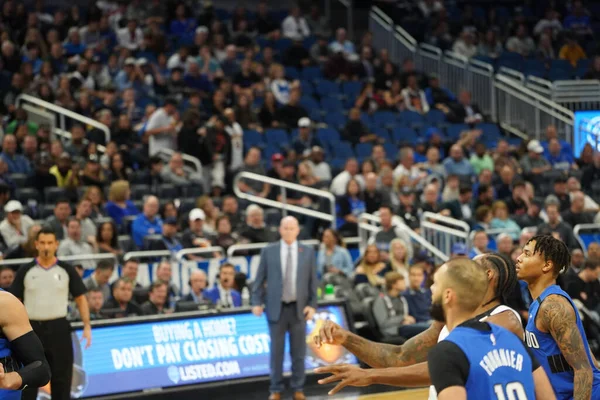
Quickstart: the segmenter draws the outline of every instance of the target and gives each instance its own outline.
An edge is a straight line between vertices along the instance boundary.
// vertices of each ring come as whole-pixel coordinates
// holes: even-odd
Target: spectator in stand
[[[262,129],[268,129],[273,127],[277,127],[278,123],[276,120],[277,107],[277,103],[274,94],[269,91],[264,94],[264,102],[258,114],[258,118],[260,125]]]
[[[307,162],[314,174],[316,178],[320,181],[331,181],[331,172],[329,164],[324,161],[324,152],[322,147],[318,146],[312,146],[310,153],[310,157]]]
[[[3,258],[6,259],[31,258],[37,257],[37,250],[35,244],[36,239],[37,235],[42,228],[41,225],[34,225],[29,228],[27,237],[27,241],[9,250],[3,254]]]
[[[306,19],[302,17],[300,8],[296,6],[291,8],[290,13],[282,22],[282,33],[284,37],[294,40],[299,39],[301,40],[309,36],[311,33]]]
[[[472,204],[472,186],[463,184],[464,185],[459,185],[458,199],[448,201],[444,203],[443,208],[450,210],[451,217],[457,219],[462,220],[474,226]]]
[[[574,236],[572,226],[567,223],[560,220],[559,206],[556,204],[547,204],[545,210],[549,221],[538,226],[537,234],[544,235],[552,235],[563,241],[570,249],[576,249],[580,247]]]
[[[27,215],[23,214],[23,208],[21,203],[16,200],[11,200],[4,206],[5,218],[0,224],[0,234],[8,250],[11,249],[27,242],[29,230],[34,226],[34,221]]]
[[[592,36],[593,34],[589,13],[583,6],[583,2],[579,0],[572,1],[571,13],[565,17],[564,22],[564,28],[570,30],[579,38],[583,40],[588,38]]]
[[[456,40],[452,48],[454,52],[467,58],[471,58],[477,54],[477,45],[475,44],[476,34],[473,29],[468,27],[464,27],[459,39]]]
[[[292,42],[292,46],[288,48],[283,57],[283,63],[287,66],[292,66],[301,69],[310,65],[311,61],[311,56],[308,50],[304,46],[303,40],[296,39]]]
[[[82,235],[80,221],[73,217],[68,220],[67,227],[67,237],[61,241],[57,251],[57,257],[68,256],[77,256],[88,255],[97,253],[97,246],[95,240],[95,236],[88,238],[83,238]],[[93,269],[95,266],[95,262],[91,260],[81,262],[82,266],[87,269]]]
[[[354,45],[351,41],[347,40],[347,31],[343,28],[338,28],[336,31],[335,40],[332,41],[329,46],[331,53],[343,53],[346,59],[353,61],[357,59],[356,51]]]
[[[177,219],[174,217],[168,217],[163,220],[162,229],[162,234],[160,240],[154,240],[149,243],[149,250],[153,251],[168,250],[175,256],[175,254],[184,248],[180,241],[176,236],[177,232]]]
[[[1,267],[0,268],[0,288],[7,291],[9,290],[14,280],[15,276],[15,271],[8,266],[3,266]]]
[[[581,184],[577,178],[572,176],[567,179],[567,188],[569,195],[572,203],[573,198],[576,193],[581,191]],[[600,211],[600,206],[588,195],[584,193],[584,211],[591,212],[596,212]]]
[[[257,115],[253,109],[248,96],[242,95],[237,97],[237,103],[234,109],[234,116],[233,121],[238,121],[236,122],[243,130],[252,129],[262,131],[262,127],[258,123],[258,119]]]
[[[590,224],[594,223],[594,219],[595,213],[585,211],[585,196],[583,192],[579,191],[574,193],[571,199],[570,209],[561,213],[562,220],[566,223],[573,227],[580,224]]]
[[[582,47],[578,44],[577,39],[571,35],[567,35],[565,39],[565,43],[560,49],[559,54],[559,58],[565,60],[569,61],[573,67],[576,67],[579,60],[588,58],[586,54]]]
[[[67,224],[69,217],[71,214],[71,209],[69,200],[65,198],[59,198],[55,203],[54,214],[46,219],[44,226],[50,227],[55,233],[58,240],[61,240],[66,237],[67,229]]]
[[[259,206],[252,204],[246,210],[246,225],[240,228],[239,236],[247,240],[251,243],[260,243],[271,242],[276,236],[267,228],[264,222],[264,214],[263,209]]]
[[[190,288],[190,292],[180,300],[183,301],[192,301],[198,304],[206,300],[204,294],[208,284],[208,280],[206,274],[204,270],[198,269],[193,269],[190,274],[189,284]]]
[[[161,261],[156,270],[156,280],[164,283],[168,285],[168,291],[169,304],[173,300],[180,296],[180,292],[178,286],[172,282],[172,266],[170,262],[166,260]]]
[[[218,285],[213,288],[209,289],[204,292],[204,296],[220,308],[228,308],[241,307],[242,305],[240,293],[232,287],[234,287],[235,267],[229,263],[224,263],[219,267]]]
[[[444,5],[442,1],[436,0],[421,0],[416,4],[424,19],[431,19],[429,18],[434,17],[439,13],[445,11]]]
[[[551,36],[549,34],[543,33],[540,37],[536,52],[536,57],[544,61],[548,61],[556,59],[556,55],[557,56]]]
[[[399,336],[406,338],[413,337],[428,328],[429,324],[420,325],[416,323],[414,317],[410,316],[408,304],[402,294],[406,289],[405,277],[399,273],[389,272],[385,276],[385,286],[386,292],[379,295],[375,300],[373,304],[373,311],[375,319],[379,329],[384,336],[393,338]]]
[[[525,182],[521,180],[518,180],[513,183],[511,197],[506,201],[509,212],[510,215],[517,216],[521,216],[525,214],[527,210],[530,200],[527,195],[526,190],[526,186]]]
[[[470,259],[472,259],[477,256],[489,252],[488,246],[489,242],[488,236],[486,232],[482,230],[476,231],[473,237],[472,241],[473,245],[468,255]]]
[[[528,153],[522,157],[520,162],[525,179],[529,180],[536,183],[541,183],[543,173],[548,171],[552,168],[549,162],[543,155],[544,150],[539,141],[534,139],[529,141],[527,148]]]
[[[105,299],[109,299],[111,296],[111,289],[109,283],[108,283],[114,271],[115,266],[113,262],[109,260],[100,260],[97,265],[94,271],[90,276],[83,280],[83,282],[88,291],[95,289],[97,289],[101,291]]]
[[[222,247],[226,252],[229,247],[238,243],[239,243],[239,238],[236,232],[233,232],[231,222],[227,215],[221,215],[217,218],[216,225],[216,232],[212,240],[212,246]]]
[[[375,244],[370,244],[365,250],[362,260],[355,270],[354,280],[354,284],[357,285],[361,283],[368,283],[375,287],[385,287],[385,282],[384,275],[389,272],[389,267],[381,259],[380,252]]]
[[[93,237],[95,238],[97,234],[97,228],[95,224],[90,217],[92,209],[90,201],[84,198],[82,198],[79,202],[76,207],[75,216],[80,222],[81,226],[82,237],[89,241],[88,238]]]
[[[104,303],[105,297],[100,289],[90,289],[86,294],[86,296],[88,303],[90,315],[90,320],[99,320],[106,319],[102,312],[102,307]]]
[[[142,213],[138,215],[132,223],[131,229],[132,231],[132,236],[134,241],[139,248],[143,247],[144,243],[143,239],[147,235],[162,234],[162,221],[158,215],[159,207],[158,197],[150,195],[145,199]]]
[[[231,138],[225,129],[229,121],[223,116],[214,116],[209,123],[208,129],[204,128],[199,129],[200,141],[200,145],[202,148],[202,152],[200,160],[203,164],[205,188],[210,189],[214,195],[219,195],[225,189],[225,176],[227,167],[231,164],[232,156],[232,145]]]
[[[124,217],[139,215],[139,211],[130,199],[131,192],[130,189],[129,182],[120,180],[122,181],[116,181],[111,184],[109,191],[108,201],[105,206],[106,213],[114,220],[117,225],[121,225]]]
[[[554,184],[554,188],[553,197],[558,200],[558,204],[560,204],[560,211],[562,212],[568,210],[570,207],[570,196],[568,192],[567,193],[567,188],[566,184],[567,180],[565,176],[560,176],[555,179]]]
[[[460,90],[458,97],[458,103],[451,106],[451,111],[448,118],[451,122],[457,123],[476,124],[484,121],[481,111],[477,105],[472,103],[471,94],[468,90]]]
[[[31,168],[30,164],[24,156],[16,153],[17,149],[17,140],[15,136],[10,134],[4,136],[2,147],[2,153],[0,153],[0,159],[6,163],[8,167],[8,172],[12,174],[14,173],[27,174],[31,174]]]
[[[566,283],[566,291],[571,297],[571,298],[579,300],[588,310],[600,313],[600,259],[590,259],[585,261],[584,267],[576,274],[575,274],[568,279]]]
[[[338,203],[337,224],[340,233],[344,236],[353,236],[357,234],[358,226],[358,216],[366,211],[365,203],[362,197],[360,185],[355,178],[350,178],[347,183],[345,195],[340,197]]]
[[[213,201],[210,196],[205,195],[198,198],[196,202],[196,206],[202,210],[205,214],[206,218],[204,220],[204,230],[210,234],[214,233],[216,229],[216,220],[220,212],[219,208],[215,206]]]
[[[190,211],[188,218],[189,222],[189,228],[183,232],[181,241],[184,248],[210,247],[210,243],[211,237],[208,233],[204,231],[204,222],[206,218],[204,211],[199,208],[195,208]]]
[[[327,229],[323,231],[321,239],[321,247],[317,257],[317,271],[320,277],[323,277],[326,273],[341,274],[350,277],[353,272],[353,265],[350,253],[349,253],[344,244],[343,239],[339,233],[332,229]]]
[[[389,244],[389,252],[388,267],[391,271],[399,273],[408,279],[408,271],[410,256],[405,240],[397,237],[391,240]]]
[[[470,162],[473,167],[475,173],[478,175],[485,169],[490,171],[494,171],[494,162],[492,158],[488,152],[484,143],[478,142],[475,146],[475,152],[471,155]]]
[[[299,120],[297,124],[298,128],[298,134],[297,138],[293,141],[292,147],[298,156],[302,157],[306,157],[309,153],[313,146],[321,146],[321,142],[316,137],[313,133],[311,128],[312,122],[308,117],[304,117]]]
[[[120,47],[125,48],[129,50],[134,52],[138,50],[143,44],[144,37],[142,31],[140,27],[138,27],[138,22],[134,19],[128,19],[126,27],[122,28],[117,31],[117,36],[118,42]]]
[[[557,38],[558,34],[564,29],[560,20],[560,15],[555,9],[551,7],[547,7],[546,9],[544,18],[543,18],[537,22],[533,30],[533,34],[536,36],[539,36],[545,32],[550,32],[552,38]]]
[[[600,55],[595,55],[593,58],[592,63],[591,61],[589,69],[584,75],[583,79],[600,79]]]
[[[138,277],[139,265],[139,261],[133,258],[124,262],[121,273],[121,277],[126,279],[133,284],[134,289],[140,289],[143,287],[137,281]],[[113,290],[115,285],[113,282],[112,286]]]
[[[282,107],[278,108],[277,113],[276,111],[275,119],[278,123],[280,125],[290,128],[296,127],[300,119],[304,117],[308,117],[308,113],[305,108],[300,105],[300,101],[301,93],[299,88],[293,88],[290,92],[290,98],[288,103]]]
[[[591,144],[590,143],[586,143],[583,148],[578,159],[575,160],[576,164],[577,165],[579,169],[583,169],[592,165],[593,165],[593,160],[594,150]]]
[[[177,131],[176,127],[174,123],[177,115],[177,107],[178,101],[170,97],[165,100],[163,107],[156,109],[147,122],[143,133],[144,138],[148,140],[149,148],[149,155],[153,156],[162,148],[175,150],[176,137]]]
[[[429,105],[426,98],[425,93],[419,87],[417,77],[415,74],[408,76],[407,81],[407,87],[403,89],[401,93],[403,94],[406,109],[421,114],[426,114],[429,110]]]
[[[497,29],[491,28],[486,31],[485,35],[479,44],[477,51],[478,56],[489,57],[495,59],[499,57],[502,53],[504,49],[502,44],[498,37]]]
[[[330,54],[329,46],[328,41],[328,37],[320,35],[318,35],[316,43],[313,44],[310,50],[310,54],[312,59],[312,62],[320,66],[324,66],[328,62]]]
[[[567,172],[568,173],[571,168],[577,168],[577,166],[574,162],[573,156],[562,151],[562,147],[560,142],[554,138],[549,140],[548,145],[548,160],[553,169]]]
[[[365,177],[365,188],[363,192],[363,196],[365,203],[366,213],[373,213],[377,211],[383,203],[383,196],[382,192],[378,188],[378,177],[376,173],[370,171]]]
[[[371,114],[377,111],[381,107],[385,106],[385,100],[383,96],[379,92],[371,81],[366,81],[363,86],[360,93],[355,102],[355,109]],[[380,90],[385,90],[389,88],[384,85]],[[391,80],[390,79],[390,89],[391,87]]]
[[[344,139],[355,145],[359,143],[363,143],[373,141],[377,139],[377,136],[369,132],[367,127],[361,119],[360,110],[359,108],[352,108],[349,112],[348,116],[348,120],[344,129]]]
[[[453,144],[450,149],[450,157],[446,158],[443,163],[445,170],[448,175],[455,175],[467,177],[474,177],[474,172],[473,168],[471,164],[464,156],[464,152],[462,147],[458,144]]]
[[[417,322],[424,323],[431,321],[430,311],[431,303],[431,291],[427,288],[424,287],[425,283],[425,272],[423,263],[417,263],[409,267],[409,288],[403,294],[409,306],[409,313]]]
[[[118,257],[123,256],[123,251],[120,247],[118,240],[118,234],[115,223],[111,221],[107,222],[104,222],[99,225],[97,234],[96,238],[96,242],[98,246],[99,253],[111,253]]]
[[[56,164],[49,169],[49,173],[53,175],[56,178],[57,186],[68,189],[72,189],[79,186],[79,177],[80,167],[79,163],[72,163],[69,153],[63,152],[58,159]]]
[[[85,160],[85,164],[82,172],[80,176],[80,182],[82,186],[97,186],[101,188],[108,182],[103,172],[99,162],[98,156],[96,154],[92,154]]]
[[[233,230],[237,231],[239,227],[243,224],[242,217],[239,211],[239,207],[238,202],[236,197],[231,195],[223,197],[222,207],[222,211],[223,215],[227,216],[230,220]]]
[[[399,158],[400,162],[394,170],[394,180],[398,185],[411,187],[413,188],[420,184],[427,176],[426,172],[421,170],[414,162],[414,152],[412,148],[408,147],[402,147],[399,152]]]
[[[588,193],[592,193],[592,183],[600,180],[600,152],[596,152],[593,157],[593,164],[584,168],[583,173],[581,178],[582,188]]]
[[[168,311],[166,307],[168,285],[164,282],[160,281],[156,281],[151,284],[148,294],[149,298],[140,308],[143,315],[158,315],[167,313]]]
[[[241,171],[249,172],[261,175],[267,175],[261,163],[261,150],[257,147],[251,147],[247,152],[245,157],[244,164],[240,170]],[[244,192],[254,194],[264,198],[266,198],[270,191],[270,185],[256,180],[247,180],[241,179],[237,187]]]
[[[508,51],[520,54],[525,57],[529,56],[535,52],[535,44],[532,38],[528,36],[527,27],[523,22],[516,27],[514,36],[509,37],[506,43],[506,47]]]
[[[456,102],[456,96],[448,89],[440,85],[440,81],[438,75],[434,74],[429,74],[429,86],[425,89],[425,93],[427,101],[430,107],[442,110],[445,113],[449,112],[448,106],[455,102]]]
[[[184,170],[184,163],[182,154],[178,152],[174,152],[171,156],[168,165],[162,168],[161,175],[164,182],[173,184],[180,187],[195,184],[201,185],[201,181],[198,177],[194,177],[193,174],[189,173]]]
[[[310,14],[306,17],[306,21],[310,30],[311,34],[316,36],[327,37],[331,36],[331,31],[329,21],[327,17],[321,14],[321,10],[318,6],[313,4],[310,8]]]
[[[133,282],[126,278],[120,278],[112,285],[112,297],[105,300],[104,304],[102,308],[103,314],[110,318],[123,318],[131,316],[139,316],[143,314],[140,308],[136,303],[132,301],[133,295]]]
[[[503,229],[514,240],[518,240],[519,236],[521,230],[518,224],[513,220],[509,218],[509,211],[507,206],[504,201],[499,200],[495,202],[492,207],[492,212],[494,217],[490,224],[490,229]]]

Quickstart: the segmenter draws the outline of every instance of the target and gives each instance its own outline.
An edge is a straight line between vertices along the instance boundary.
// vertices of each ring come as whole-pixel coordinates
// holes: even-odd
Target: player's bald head
[[[448,288],[453,292],[456,303],[461,310],[467,312],[473,312],[479,307],[488,289],[488,280],[486,272],[477,262],[464,258],[458,258],[447,262],[435,273],[436,284],[439,284],[442,297]]]

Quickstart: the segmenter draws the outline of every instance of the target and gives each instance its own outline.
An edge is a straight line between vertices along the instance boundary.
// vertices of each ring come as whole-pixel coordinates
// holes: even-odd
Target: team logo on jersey
[[[490,338],[490,339],[494,347],[496,344],[496,339],[493,333],[492,335],[491,333]]]

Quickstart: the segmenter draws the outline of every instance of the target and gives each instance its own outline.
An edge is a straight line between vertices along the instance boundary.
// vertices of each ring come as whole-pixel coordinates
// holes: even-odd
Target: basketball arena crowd
[[[210,1],[94,0],[85,7],[53,7],[40,0],[30,2],[3,0],[0,15],[0,112],[2,116],[0,166],[0,246],[4,260],[36,257],[35,238],[42,227],[51,227],[60,241],[58,256],[81,256],[100,253],[114,254],[119,262],[89,260],[74,264],[85,279],[92,319],[171,313],[183,296],[171,279],[174,259],[152,260],[159,265],[149,288],[135,281],[142,260],[122,257],[133,250],[180,250],[276,241],[281,211],[238,198],[235,191],[327,213],[328,205],[322,198],[246,177],[235,179],[241,171],[331,192],[336,196],[336,230],[326,221],[298,214],[302,238],[320,240],[317,264],[320,278],[347,282],[350,289],[335,292],[350,299],[355,315],[369,314],[371,334],[379,338],[414,335],[431,324],[429,288],[437,260],[398,230],[398,221],[419,233],[424,211],[467,222],[473,233],[469,243],[454,243],[450,257],[468,257],[494,250],[514,260],[534,233],[551,234],[564,241],[572,252],[572,264],[560,284],[589,310],[588,337],[597,351],[600,338],[600,242],[581,243],[572,232],[575,225],[600,223],[600,154],[588,143],[576,159],[571,144],[563,140],[554,126],[543,127],[542,140],[523,140],[506,134],[478,106],[470,91],[450,92],[439,76],[418,70],[411,58],[394,63],[387,48],[378,48],[370,31],[350,38],[346,29],[332,25],[319,7],[308,0],[283,11],[262,0],[227,11]],[[411,3],[409,14],[426,22],[422,40],[463,55],[499,63],[521,57],[523,69],[535,66],[541,77],[564,77],[552,66],[567,63],[570,77],[600,78],[600,60],[593,41],[599,24],[582,1],[525,2],[518,7],[482,7],[463,2],[420,0],[415,2],[390,2],[398,7]],[[223,267],[215,281],[200,269],[192,273],[187,301],[213,303],[223,307],[247,306],[246,276],[231,265]],[[49,121],[27,109],[27,95],[61,107],[109,127],[109,135],[98,125],[70,119],[60,133],[57,121]],[[378,214],[381,226],[359,257],[352,257],[344,242],[357,236],[360,214]],[[514,306],[525,318],[530,300],[526,287],[517,288]],[[9,289],[18,265],[0,267],[0,287]],[[202,261],[214,255],[188,254],[187,261]],[[367,310],[360,307],[365,296],[375,299]],[[224,289],[231,296],[220,296],[216,288]]]

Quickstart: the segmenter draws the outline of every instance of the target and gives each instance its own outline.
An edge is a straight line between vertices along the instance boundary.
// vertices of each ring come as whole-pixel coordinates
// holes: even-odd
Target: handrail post
[[[281,187],[281,202],[283,203],[282,207],[282,215],[284,218],[287,217],[287,192],[285,187]]]

